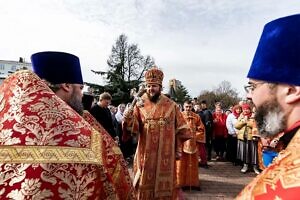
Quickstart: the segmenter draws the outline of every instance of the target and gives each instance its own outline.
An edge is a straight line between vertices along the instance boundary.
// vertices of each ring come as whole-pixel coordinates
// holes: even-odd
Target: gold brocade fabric
[[[205,128],[201,120],[200,116],[193,112],[184,111],[182,114],[191,132],[191,139],[185,140],[187,141],[182,142],[180,152],[182,152],[182,155],[179,160],[176,161],[176,166],[177,186],[181,187],[186,186],[194,186],[199,187],[198,168],[198,150],[197,143],[205,143]]]
[[[41,79],[32,72],[28,71],[19,71],[9,76],[0,86],[0,199],[115,199],[119,199],[116,193],[111,177],[103,164],[104,159],[101,154],[103,150],[103,139],[100,133],[89,126],[89,124],[63,101],[55,95]]]
[[[135,196],[134,190],[130,176],[124,159],[121,151],[117,144],[103,127],[89,112],[85,110],[83,114],[83,118],[96,130],[101,134],[103,139],[102,141],[103,151],[100,151],[105,159],[103,159],[103,165],[107,167],[108,172],[111,176],[118,195],[120,199],[127,199],[129,200],[136,199]]]
[[[205,128],[201,120],[200,116],[193,112],[189,112],[183,111],[185,112],[182,112],[184,118],[191,132],[192,138],[183,142],[183,152],[188,153],[192,153],[190,154],[196,153],[197,149],[198,151],[196,142],[205,143]]]
[[[199,187],[198,166],[198,152],[191,154],[185,153],[183,152],[181,157],[180,160],[176,160],[176,177],[177,175],[176,181],[176,185],[177,187],[192,186]]]
[[[263,154],[262,156],[263,150],[263,145],[261,141],[261,139],[259,139],[258,142],[258,151],[257,149],[258,155],[258,163],[259,169],[264,170],[265,168],[264,164],[263,163]]]
[[[300,128],[298,130],[288,145],[286,149],[281,151],[278,156],[273,162],[270,166],[269,166],[247,186],[244,189],[237,197],[236,199],[241,200],[257,200],[270,199],[275,200],[279,199],[286,200],[290,200],[299,199],[300,189]]]
[[[144,104],[136,105],[134,108],[133,116],[126,119],[127,130],[131,131],[139,135],[137,151],[136,151],[134,163],[134,173],[135,177],[134,184],[136,183],[137,195],[138,199],[148,200],[157,199],[176,199],[177,195],[175,187],[175,137],[181,134],[191,135],[182,115],[179,110],[178,106],[171,100],[162,94],[157,103],[153,103],[148,98],[146,93],[141,98]]]

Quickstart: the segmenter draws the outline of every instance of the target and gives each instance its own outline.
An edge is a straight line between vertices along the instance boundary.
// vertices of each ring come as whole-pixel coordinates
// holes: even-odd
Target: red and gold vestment
[[[78,114],[72,109],[62,100],[54,94],[48,86],[40,78],[30,71],[19,71],[8,77],[0,86],[0,199],[120,199],[113,183],[113,177],[111,177],[105,164],[105,159],[103,155],[105,140],[100,133],[93,128]]]
[[[126,164],[126,162],[123,157],[122,153],[120,149],[112,138],[109,134],[103,127],[89,112],[85,110],[83,114],[83,118],[95,129],[102,135],[103,141],[102,139],[103,145],[102,143],[103,148],[102,155],[103,159],[103,163],[107,170],[110,176],[112,177],[113,183],[119,198],[122,199],[135,199],[134,189],[132,183]]]
[[[252,200],[275,199],[284,199],[288,200],[299,199],[300,187],[300,129],[298,129],[286,148],[279,153],[278,157],[274,159],[272,164],[267,167],[267,168],[248,185],[244,188],[242,192],[238,195],[236,199],[245,200]]]
[[[177,184],[179,187],[188,186],[192,186],[199,187],[198,168],[198,145],[205,145],[205,128],[202,122],[200,116],[193,112],[187,112],[182,112],[184,118],[190,129],[191,133],[191,138],[183,142],[181,146],[182,150],[182,155],[180,159],[176,161],[177,175]]]
[[[175,175],[176,174],[175,163],[175,145],[176,137],[180,135],[186,135],[190,138],[190,132],[181,113],[176,103],[171,100],[164,95],[160,95],[159,100],[155,103],[150,101],[146,93],[141,98],[142,103],[138,103],[134,108],[133,115],[125,119],[126,130],[139,135],[138,145],[134,161],[134,185],[136,186],[138,199],[173,199],[177,198]]]

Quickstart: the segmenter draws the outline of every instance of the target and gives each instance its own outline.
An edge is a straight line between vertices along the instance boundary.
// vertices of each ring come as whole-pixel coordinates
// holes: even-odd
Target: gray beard
[[[83,108],[82,100],[77,98],[75,94],[73,93],[72,93],[71,97],[67,103],[71,108],[75,110],[78,114],[82,116],[83,114],[84,106]]]
[[[262,106],[258,107],[255,116],[255,118],[257,125],[258,130],[262,137],[272,137],[283,131],[287,128],[286,120],[286,116],[284,114],[282,107],[281,107],[276,99],[273,100],[265,102]]]

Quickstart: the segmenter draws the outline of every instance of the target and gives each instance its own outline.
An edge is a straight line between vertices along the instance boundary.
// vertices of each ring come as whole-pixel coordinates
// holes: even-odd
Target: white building
[[[13,73],[18,70],[25,69],[26,69],[32,70],[32,66],[31,63],[23,62],[23,59],[21,58],[20,57],[19,61],[12,61],[4,60],[0,60],[0,85],[4,79],[9,75]]]
[[[170,80],[169,81],[169,85],[170,89],[172,86],[175,91],[179,88],[177,87],[179,87],[183,84],[180,83],[182,82],[176,79],[172,79]]]

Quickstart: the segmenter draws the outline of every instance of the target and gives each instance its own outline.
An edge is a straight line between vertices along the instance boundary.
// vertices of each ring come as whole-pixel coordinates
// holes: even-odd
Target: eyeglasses
[[[244,88],[247,93],[252,93],[258,86],[259,85],[265,84],[267,82],[258,82],[254,83],[250,82],[252,83],[248,83],[248,85],[245,85]]]

